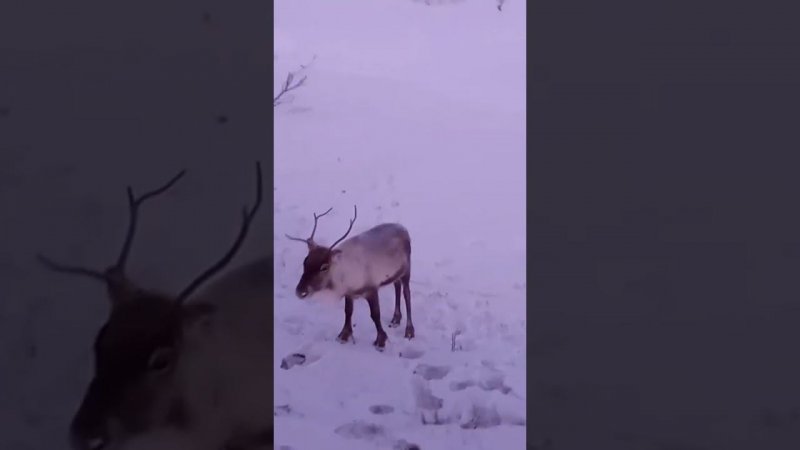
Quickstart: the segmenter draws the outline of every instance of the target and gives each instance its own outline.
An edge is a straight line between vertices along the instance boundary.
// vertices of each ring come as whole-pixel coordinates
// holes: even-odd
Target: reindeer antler
[[[348,228],[344,235],[332,244],[329,248],[329,250],[332,250],[335,246],[346,238],[349,234],[352,229],[352,228],[357,217],[357,208],[355,204],[354,207],[354,214],[353,219],[350,220],[350,223]]]
[[[80,266],[73,266],[59,263],[41,254],[37,254],[37,259],[49,270],[60,273],[87,276],[105,282],[111,285],[120,281],[119,276],[124,277],[124,270],[131,248],[137,225],[139,208],[146,201],[164,193],[185,175],[186,170],[182,170],[165,184],[136,198],[131,187],[127,186],[127,192],[129,208],[129,225],[123,245],[116,263],[105,270],[101,271]]]
[[[254,205],[249,209],[245,206],[243,209],[243,218],[239,233],[227,253],[218,261],[213,265],[207,269],[191,282],[176,298],[176,304],[181,305],[195,290],[221,270],[231,261],[238,251],[247,235],[251,223],[262,202],[262,176],[260,162],[256,162],[256,176],[257,186],[256,199]]]
[[[317,227],[318,219],[326,215],[331,212],[333,208],[332,207],[323,213],[319,214],[313,213],[314,217],[314,225],[310,237],[306,239],[291,236],[287,234],[285,235],[288,239],[301,242],[305,242],[310,247],[316,245],[313,239],[314,239],[315,234]]]
[[[138,219],[139,208],[141,204],[150,199],[164,193],[180,180],[185,175],[186,171],[184,168],[164,185],[159,188],[153,190],[142,195],[138,198],[135,198],[132,187],[128,186],[127,191],[129,207],[129,226],[125,240],[116,264],[114,268],[120,271],[124,272],[125,267],[131,248],[137,225]]]
[[[54,272],[66,274],[79,275],[85,276],[97,279],[101,281],[107,281],[107,277],[105,273],[100,271],[78,266],[74,266],[58,263],[41,254],[37,254],[36,257],[39,262],[48,269]]]

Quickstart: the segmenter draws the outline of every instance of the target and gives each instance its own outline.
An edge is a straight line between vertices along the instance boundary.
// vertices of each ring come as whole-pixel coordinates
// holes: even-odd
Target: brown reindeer
[[[171,430],[193,437],[193,441],[209,443],[207,448],[222,449],[231,441],[247,439],[243,434],[263,435],[267,427],[259,428],[259,420],[271,412],[271,386],[260,386],[273,365],[259,354],[271,341],[271,325],[256,319],[259,309],[272,308],[272,257],[259,260],[233,271],[200,293],[199,300],[192,295],[232,260],[241,246],[262,200],[262,181],[260,164],[256,163],[257,188],[256,201],[250,209],[245,208],[241,227],[232,245],[222,258],[199,275],[176,296],[141,288],[126,276],[126,266],[136,230],[140,207],[147,201],[164,193],[185,175],[183,170],[160,188],[135,197],[131,188],[127,188],[130,222],[117,262],[103,271],[61,264],[41,255],[38,259],[51,271],[90,277],[105,283],[111,303],[110,315],[94,340],[94,375],[70,426],[70,441],[73,448],[82,450],[119,448],[149,433]],[[262,411],[254,406],[255,398],[270,405]]]
[[[357,209],[354,205],[354,216],[345,234],[329,247],[317,244],[314,240],[318,219],[329,213],[332,208],[319,215],[314,214],[314,225],[310,238],[304,239],[286,235],[288,239],[307,243],[308,253],[303,262],[303,273],[296,288],[296,295],[301,299],[321,290],[328,290],[345,299],[345,320],[343,328],[337,338],[342,342],[347,342],[352,335],[351,319],[354,299],[362,296],[368,301],[371,317],[378,333],[373,345],[380,349],[384,348],[387,337],[380,321],[379,288],[392,283],[395,289],[395,310],[389,326],[399,326],[402,316],[400,308],[401,287],[405,298],[406,316],[405,338],[411,339],[415,336],[411,313],[410,283],[411,265],[411,249],[410,236],[405,227],[397,223],[386,223],[378,225],[345,241],[357,217]]]

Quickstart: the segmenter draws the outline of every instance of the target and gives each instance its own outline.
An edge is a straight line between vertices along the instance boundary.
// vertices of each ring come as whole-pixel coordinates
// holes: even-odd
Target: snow
[[[307,84],[292,93],[276,111],[275,236],[269,234],[267,210],[260,212],[233,267],[276,249],[275,350],[277,440],[297,450],[390,447],[402,440],[428,448],[522,447],[525,391],[524,126],[525,112],[524,1],[511,1],[498,13],[492,0],[441,2],[343,0],[293,1],[277,3],[276,77],[309,62]],[[55,41],[38,32],[31,49],[11,53],[0,90],[0,193],[4,245],[0,257],[0,424],[0,450],[65,449],[68,425],[92,375],[91,343],[110,310],[102,284],[46,272],[33,258],[40,251],[64,262],[102,268],[115,258],[127,223],[124,187],[129,183],[139,192],[160,184],[185,167],[188,175],[166,195],[143,211],[128,271],[144,287],[176,292],[226,251],[239,226],[240,208],[253,200],[252,162],[263,157],[265,104],[253,92],[262,81],[253,69],[262,45],[238,42],[229,15],[214,15],[218,40],[204,34],[201,5],[196,10],[170,9],[155,27],[124,29],[96,21],[96,8],[48,23],[66,31]],[[297,300],[292,292],[300,272],[303,245],[286,241],[282,234],[307,234],[312,211],[335,210],[320,223],[319,238],[332,242],[345,228],[355,203],[360,207],[355,233],[382,220],[399,220],[410,229],[413,241],[412,302],[417,337],[409,343],[402,339],[403,327],[389,330],[388,348],[381,354],[370,346],[375,334],[364,301],[355,302],[355,343],[344,346],[333,341],[343,322],[342,302],[329,299]],[[280,370],[280,359],[297,351],[308,355],[304,364]],[[381,292],[384,324],[392,314],[392,289]],[[428,396],[442,399],[441,411],[417,410]],[[182,441],[186,436],[143,436],[145,447],[157,439]],[[459,423],[495,424],[499,417],[501,425],[463,431]],[[152,11],[128,9],[125,16],[150,17]],[[454,329],[463,330],[454,353],[450,346]],[[443,425],[421,425],[425,421],[454,421]],[[223,113],[231,119],[223,125],[215,119]],[[352,437],[373,433],[372,441]]]
[[[298,71],[295,80],[307,76],[304,85],[286,94],[275,110],[275,404],[276,448],[297,450],[330,449],[403,449],[417,445],[424,450],[523,448],[525,440],[525,1],[507,2],[499,13],[493,0],[439,2],[347,0],[284,0],[275,4],[275,94],[289,72]],[[294,293],[306,247],[283,235],[307,236],[313,224],[312,212],[334,211],[318,221],[317,241],[330,244],[345,232],[355,204],[359,207],[353,235],[381,222],[398,221],[409,229],[412,240],[411,301],[416,338],[403,339],[404,326],[387,328],[395,306],[392,286],[381,290],[381,314],[390,341],[381,353],[371,345],[376,335],[365,300],[356,300],[353,315],[355,341],[343,345],[335,340],[344,322],[343,301],[322,293],[300,301]]]

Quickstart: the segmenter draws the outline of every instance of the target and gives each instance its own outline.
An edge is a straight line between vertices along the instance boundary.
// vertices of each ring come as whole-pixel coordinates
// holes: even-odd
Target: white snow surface
[[[275,406],[276,448],[297,450],[334,449],[422,449],[522,449],[525,442],[525,287],[525,1],[506,2],[501,13],[492,0],[448,2],[345,0],[282,0],[275,4],[275,93],[288,73],[304,66],[295,77],[308,76],[304,85],[286,95],[275,109]],[[359,213],[351,236],[381,222],[400,222],[409,229],[412,241],[411,299],[416,338],[404,340],[405,314],[399,328],[387,328],[394,309],[393,287],[381,289],[381,314],[389,340],[383,353],[371,346],[376,334],[365,300],[356,300],[353,317],[355,343],[341,344],[335,340],[344,322],[343,301],[322,293],[300,301],[294,294],[306,248],[283,235],[307,236],[313,224],[312,212],[334,211],[319,221],[317,240],[328,245],[345,232],[355,204]],[[281,361],[295,352],[305,354],[305,363],[281,369]]]

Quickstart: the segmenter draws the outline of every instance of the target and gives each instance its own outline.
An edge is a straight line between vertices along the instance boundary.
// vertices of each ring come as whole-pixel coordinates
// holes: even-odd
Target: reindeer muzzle
[[[69,432],[69,438],[72,449],[77,450],[100,450],[106,448],[110,443],[110,439],[105,414],[106,409],[103,404],[103,396],[107,393],[102,383],[98,383],[95,378],[90,384],[81,406],[72,421]]]
[[[70,430],[70,445],[73,450],[101,450],[107,447],[110,442],[104,427],[80,428],[75,428]]]

